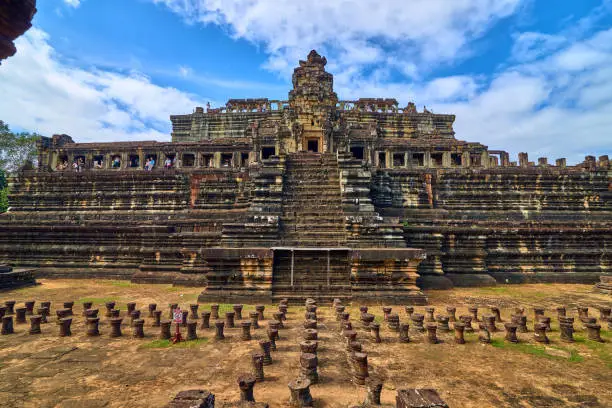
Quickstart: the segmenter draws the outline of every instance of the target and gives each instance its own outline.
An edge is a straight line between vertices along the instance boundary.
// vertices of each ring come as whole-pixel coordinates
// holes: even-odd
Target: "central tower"
[[[333,122],[333,117],[338,99],[336,94],[333,90],[333,75],[325,71],[326,59],[320,55],[313,49],[309,54],[306,61],[299,61],[299,67],[295,68],[292,78],[293,88],[289,93],[289,104],[295,115],[300,134],[298,149],[308,151],[325,152],[331,150]]]

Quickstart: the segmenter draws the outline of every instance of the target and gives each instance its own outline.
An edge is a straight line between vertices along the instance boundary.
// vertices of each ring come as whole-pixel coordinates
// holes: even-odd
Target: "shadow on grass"
[[[580,362],[585,361],[583,357],[579,355],[577,351],[573,349],[550,345],[544,346],[522,343],[510,343],[500,339],[492,339],[490,344],[494,347],[510,350],[554,360],[563,360],[571,362]],[[550,354],[547,350],[547,348],[557,350],[568,353],[570,357],[565,357],[560,355]]]

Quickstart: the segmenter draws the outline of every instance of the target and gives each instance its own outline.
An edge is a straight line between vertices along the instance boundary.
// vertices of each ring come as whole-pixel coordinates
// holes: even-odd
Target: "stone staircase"
[[[347,242],[345,220],[343,211],[337,159],[334,154],[306,153],[305,152],[287,155],[282,201],[281,232],[282,245],[288,247],[345,247]]]

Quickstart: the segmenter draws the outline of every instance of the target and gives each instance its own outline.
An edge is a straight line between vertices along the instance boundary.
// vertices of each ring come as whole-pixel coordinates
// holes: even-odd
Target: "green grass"
[[[121,287],[134,287],[137,285],[135,284],[134,284],[129,281],[115,280],[113,280],[109,282],[112,286]]]
[[[600,343],[595,341],[587,340],[585,336],[581,335],[575,335],[573,336],[576,343],[581,344],[588,348],[592,351],[605,363],[608,368],[612,368],[612,348],[610,345],[610,339],[609,341],[610,331],[603,331],[599,334],[606,339],[607,339],[607,343]]]
[[[542,346],[524,343],[510,343],[500,339],[492,339],[491,342],[492,346],[499,348],[506,349],[532,355],[555,360],[563,360],[571,362],[581,362],[585,359],[577,353],[575,349],[564,348],[562,347],[547,345],[549,346]],[[568,358],[553,355],[546,353],[546,347],[564,351],[570,353],[570,357]]]
[[[139,349],[147,349],[170,348],[190,348],[195,347],[201,344],[205,344],[208,342],[208,338],[198,338],[197,340],[185,341],[180,342],[174,345],[171,340],[167,340],[157,339],[139,346]]]

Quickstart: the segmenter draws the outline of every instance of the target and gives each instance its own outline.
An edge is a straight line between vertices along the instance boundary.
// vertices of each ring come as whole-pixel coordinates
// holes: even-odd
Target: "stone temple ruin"
[[[195,108],[194,113],[172,116],[172,142],[76,143],[66,134],[40,140],[37,170],[23,171],[10,180],[10,211],[0,217],[0,262],[23,268],[37,268],[39,277],[106,277],[204,287],[201,300],[267,301],[316,299],[371,299],[391,303],[426,303],[422,288],[530,282],[597,282],[601,274],[611,272],[612,215],[611,166],[607,156],[587,157],[582,164],[567,167],[563,158],[550,165],[545,157],[530,163],[526,153],[519,153],[519,163],[510,162],[509,153],[456,139],[453,124],[456,116],[417,110],[412,102],[402,109],[395,99],[339,100],[333,89],[333,76],[325,70],[326,60],[313,50],[294,72],[288,100],[230,99],[222,109]]]

